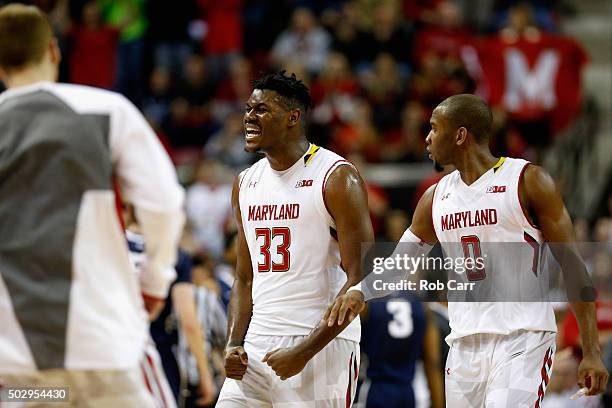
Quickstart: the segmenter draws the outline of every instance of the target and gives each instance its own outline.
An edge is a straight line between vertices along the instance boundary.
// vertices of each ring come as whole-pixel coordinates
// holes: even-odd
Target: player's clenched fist
[[[242,380],[243,375],[246,371],[248,364],[248,358],[247,354],[242,346],[235,346],[226,348],[225,357],[225,363],[226,377],[237,380]]]
[[[588,356],[584,356],[579,367],[579,373],[578,383],[581,388],[583,387],[588,389],[587,394],[585,394],[590,396],[605,392],[609,378],[609,374],[599,357]]]
[[[304,353],[295,348],[281,348],[267,353],[264,357],[262,361],[268,364],[279,377],[284,380],[300,373],[304,368],[308,361]]]
[[[338,325],[342,325],[347,318],[349,323],[364,309],[365,305],[364,297],[362,292],[357,290],[350,290],[345,294],[337,297],[333,303],[328,308],[323,318],[323,321],[327,321],[328,326],[331,327],[337,322]]]

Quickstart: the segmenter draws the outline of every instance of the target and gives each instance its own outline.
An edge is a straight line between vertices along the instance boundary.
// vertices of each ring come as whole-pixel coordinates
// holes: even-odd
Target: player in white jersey
[[[245,115],[246,149],[251,152],[263,152],[266,156],[239,176],[234,185],[232,201],[238,228],[238,260],[229,313],[229,329],[225,360],[227,376],[217,407],[348,407],[352,402],[358,373],[360,328],[359,320],[333,327],[319,324],[326,308],[336,297],[361,280],[360,250],[362,242],[372,242],[373,236],[364,184],[355,168],[340,156],[307,142],[305,131],[305,113],[310,104],[309,89],[293,75],[288,77],[283,71],[255,81],[254,90],[247,103]]]
[[[416,208],[411,225],[399,242],[412,244],[411,254],[417,257],[427,253],[435,242],[441,242],[446,257],[463,258],[463,246],[476,253],[486,253],[486,246],[497,242],[526,243],[535,246],[545,242],[570,243],[575,240],[570,218],[551,177],[542,169],[523,160],[494,157],[488,148],[492,117],[489,107],[478,97],[464,94],[447,98],[432,112],[431,130],[426,140],[430,157],[441,166],[452,165],[457,169],[426,191]],[[540,407],[550,375],[555,347],[556,326],[551,305],[545,302],[449,302],[449,319],[452,333],[446,338],[450,348],[445,371],[447,407]],[[590,396],[606,389],[608,374],[601,361],[593,302],[573,302],[572,306],[580,325],[583,351],[583,358],[579,370],[579,385],[587,388]],[[344,320],[347,309],[354,313],[362,308],[363,300],[384,295],[384,290],[373,294],[365,284],[338,298],[325,314],[331,324]],[[508,278],[529,282],[533,256],[513,258]],[[485,268],[473,268],[468,273],[467,280],[483,282],[491,277],[486,274],[487,265],[499,266],[508,259],[486,259]],[[562,266],[568,261],[563,245],[551,250]],[[579,270],[569,271],[578,274]]]
[[[139,111],[121,95],[109,91],[71,84],[56,84],[61,56],[50,23],[37,7],[11,3],[0,8],[0,78],[8,89],[0,95],[0,287],[0,377],[4,386],[0,400],[11,387],[67,386],[67,401],[70,406],[88,406],[155,407],[154,402],[146,390],[139,364],[143,356],[148,327],[144,315],[162,302],[175,275],[172,267],[183,225],[183,190],[179,184],[172,164],[155,134]],[[116,211],[113,178],[136,210],[148,244],[147,263],[138,277],[134,274]]]

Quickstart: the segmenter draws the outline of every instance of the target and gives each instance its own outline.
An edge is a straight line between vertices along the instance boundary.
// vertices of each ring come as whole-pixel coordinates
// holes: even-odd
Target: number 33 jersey
[[[486,302],[467,301],[452,302],[454,294],[449,292],[449,319],[451,332],[446,341],[450,343],[454,339],[477,333],[507,334],[519,330],[547,331],[556,332],[553,309],[546,299],[541,270],[543,235],[526,217],[519,199],[519,186],[522,175],[529,163],[521,159],[502,158],[497,164],[469,186],[464,183],[457,170],[446,176],[437,185],[434,194],[432,208],[432,218],[437,238],[441,243],[445,258],[480,259],[484,262],[460,271],[455,266],[455,272],[466,274],[458,278],[465,282],[475,282],[476,288],[484,290]],[[449,279],[455,278],[451,270]],[[476,295],[475,299],[484,299]]]
[[[253,273],[252,299],[253,311],[248,333],[263,335],[279,335],[296,336],[307,335],[317,326],[325,311],[348,278],[342,268],[334,221],[327,209],[324,199],[325,184],[330,175],[338,166],[351,164],[335,153],[311,144],[306,153],[287,170],[277,171],[271,168],[266,158],[261,159],[243,173],[240,180],[239,199],[243,228],[249,250]],[[360,324],[358,316],[338,337],[358,342],[360,337]]]

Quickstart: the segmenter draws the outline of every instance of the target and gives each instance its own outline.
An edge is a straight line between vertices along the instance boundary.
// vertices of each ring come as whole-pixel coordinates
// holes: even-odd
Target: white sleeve
[[[142,293],[157,298],[166,298],[170,283],[177,277],[174,268],[176,260],[178,245],[184,223],[183,203],[184,199],[184,191],[178,182],[174,167],[156,135],[138,110],[128,101],[124,99],[111,124],[111,152],[114,162],[114,172],[121,189],[124,199],[134,205],[138,221],[142,229],[145,241],[146,262],[140,276]]]
[[[378,298],[386,296],[396,291],[396,286],[404,280],[410,280],[414,281],[416,270],[411,267],[419,263],[407,262],[411,259],[417,261],[427,256],[433,247],[433,245],[428,244],[418,237],[408,228],[404,233],[397,244],[392,254],[385,258],[379,258],[380,261],[373,265],[372,271],[360,282],[359,287],[352,287],[362,292],[366,301],[374,298]]]

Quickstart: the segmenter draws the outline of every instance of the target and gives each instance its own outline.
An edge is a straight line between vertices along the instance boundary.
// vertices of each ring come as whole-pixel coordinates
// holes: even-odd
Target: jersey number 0
[[[275,227],[273,228],[256,228],[255,231],[257,241],[260,246],[260,261],[263,255],[263,261],[258,262],[258,272],[287,272],[290,267],[290,254],[289,249],[291,242],[290,228],[284,227]],[[273,243],[276,245],[274,255],[269,251]]]

